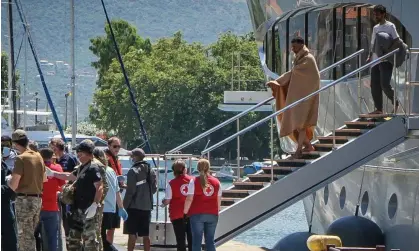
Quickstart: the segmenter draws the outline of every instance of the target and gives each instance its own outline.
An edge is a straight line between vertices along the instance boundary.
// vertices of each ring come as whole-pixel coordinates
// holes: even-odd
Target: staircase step
[[[383,119],[388,117],[392,117],[395,115],[391,114],[361,114],[360,113],[359,118],[366,119]]]
[[[237,199],[233,198],[228,198],[222,197],[221,200],[221,206],[229,206],[234,204]]]
[[[339,144],[340,144],[348,142],[349,138],[346,136],[321,136],[316,138],[321,142],[319,143],[333,143],[333,138],[335,138],[335,142]]]
[[[292,172],[295,167],[290,167],[280,166],[278,167],[276,166],[272,168],[274,173],[274,175],[286,175]],[[265,174],[271,174],[271,167],[263,167],[262,170],[263,170]]]
[[[302,159],[309,160],[314,160],[320,157],[321,157],[322,152],[318,151],[313,151],[309,152],[303,152],[302,155]]]
[[[253,182],[247,181],[243,182],[237,181],[238,182],[233,182],[234,188],[236,190],[258,190],[264,187],[264,183],[262,182]]]
[[[337,129],[335,133],[336,136],[349,136],[356,137],[362,135],[364,131],[360,129],[350,129],[344,128],[346,129]]]
[[[222,192],[222,196],[228,198],[244,198],[251,194],[249,193],[255,190],[238,190],[232,189],[230,190],[223,190]]]
[[[274,160],[277,162],[278,166],[295,167],[300,167],[305,165],[309,163],[311,161],[304,159],[282,159],[278,160]]]
[[[314,145],[317,151],[329,152],[329,151],[333,150],[333,144],[316,144]],[[341,144],[335,144],[336,149],[337,147],[341,146]]]
[[[377,123],[376,123],[372,121],[348,121],[344,123],[348,129],[370,129],[376,127]]]
[[[270,173],[268,174],[251,174],[247,175],[251,182],[270,182],[271,180],[271,175]],[[281,178],[287,176],[285,175],[278,175],[274,174],[273,177],[274,181],[276,181]]]

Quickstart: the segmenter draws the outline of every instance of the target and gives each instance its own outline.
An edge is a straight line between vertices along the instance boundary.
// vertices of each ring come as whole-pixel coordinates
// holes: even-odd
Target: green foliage
[[[1,54],[1,88],[2,90],[6,90],[9,89],[8,86],[8,66],[9,60],[8,55],[7,53],[2,51]],[[2,91],[1,94],[1,100],[2,104],[5,104],[5,99],[7,98],[8,94],[6,91]],[[18,83],[20,76],[18,71],[16,69],[15,74],[15,78],[16,84]]]
[[[241,90],[260,90],[264,82],[263,74],[259,66],[256,44],[251,34],[244,36],[237,36],[231,33],[221,34],[217,42],[206,47],[199,43],[189,43],[184,40],[181,32],[177,32],[171,37],[158,39],[153,45],[137,35],[135,29],[125,21],[119,20],[111,22],[121,52],[125,67],[154,153],[162,153],[173,148],[224,121],[233,115],[219,110],[217,105],[223,102],[223,92],[230,89],[232,77],[244,79],[241,83]],[[97,126],[106,130],[113,130],[132,147],[143,143],[138,121],[135,115],[126,85],[107,30],[107,35],[92,39],[91,51],[100,58],[93,64],[99,71],[99,77],[93,103],[90,107],[90,120]],[[241,144],[242,155],[251,158],[261,158],[269,155],[269,125],[264,125],[242,136]],[[236,132],[236,124],[232,123],[209,136],[213,144]],[[213,157],[218,155],[227,157],[230,151],[235,156],[236,142],[231,142],[211,153]],[[252,113],[240,120],[242,129],[262,118],[266,113]],[[232,74],[232,53],[242,53],[240,60],[242,71]],[[205,146],[208,138],[200,141],[181,151],[185,152],[200,152]]]

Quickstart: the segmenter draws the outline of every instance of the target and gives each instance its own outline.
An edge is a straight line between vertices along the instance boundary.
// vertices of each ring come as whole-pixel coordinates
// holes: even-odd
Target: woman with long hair
[[[188,194],[185,203],[184,210],[184,214],[190,217],[190,221],[192,234],[192,251],[201,251],[202,238],[204,234],[205,237],[205,245],[207,251],[216,251],[214,239],[215,232],[218,221],[218,216],[221,204],[221,198],[222,192],[219,180],[210,175],[210,162],[206,159],[200,159],[198,162],[197,168],[199,172],[199,176],[191,180],[188,187]]]
[[[96,215],[98,223],[99,228],[97,230],[98,240],[102,240],[99,244],[100,250],[102,250],[102,246],[104,251],[111,251],[116,249],[113,246],[113,240],[114,232],[116,228],[120,228],[120,220],[121,216],[125,221],[128,216],[124,208],[120,192],[116,173],[112,168],[108,166],[107,156],[104,151],[96,147],[93,152],[96,161],[98,161],[103,164],[102,169],[100,174],[104,176],[103,180],[106,180],[108,191],[104,195],[104,199],[103,204],[100,210],[102,213]]]
[[[183,211],[186,198],[188,190],[188,186],[193,177],[186,174],[186,163],[182,160],[177,160],[173,163],[172,168],[175,178],[173,179],[167,184],[165,192],[165,197],[162,202],[162,208],[169,204],[169,216],[173,226],[176,238],[177,244],[177,251],[186,251],[185,237],[187,237],[188,243],[188,250],[191,251],[192,249],[192,235],[189,220],[184,217]]]

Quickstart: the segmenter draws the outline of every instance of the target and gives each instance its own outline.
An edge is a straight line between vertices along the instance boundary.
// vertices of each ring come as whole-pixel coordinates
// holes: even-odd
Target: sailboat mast
[[[12,0],[8,0],[8,4],[9,38],[9,57],[8,76],[8,80],[9,86],[8,84],[9,94],[9,107],[10,105],[10,91],[11,93],[12,98],[13,118],[13,129],[16,130],[18,126],[17,125],[17,118],[16,93],[17,91],[15,77],[14,56],[13,26],[12,5]],[[9,123],[10,121],[10,116],[9,118]]]
[[[72,146],[73,148],[76,144],[77,124],[77,115],[76,98],[75,77],[75,54],[74,33],[75,29],[74,22],[74,0],[70,0],[71,10],[71,30],[70,34],[71,38],[70,37],[71,55],[70,61],[71,67],[71,83],[72,103]]]
[[[24,109],[23,118],[23,126],[24,130],[26,130],[27,122],[27,105],[26,101],[27,89],[27,81],[28,77],[27,66],[27,59],[28,61],[27,53],[28,35],[27,31],[28,31],[27,23],[23,24],[27,27],[25,30],[24,38],[25,42],[24,48],[25,58],[25,65],[24,63],[25,69],[24,83],[23,94],[23,111]]]

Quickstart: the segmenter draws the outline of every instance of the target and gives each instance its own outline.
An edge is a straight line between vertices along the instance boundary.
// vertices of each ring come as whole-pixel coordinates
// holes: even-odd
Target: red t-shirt
[[[57,199],[57,191],[61,191],[61,187],[65,184],[65,181],[52,177],[47,177],[47,181],[43,183],[42,205],[42,210],[45,211],[59,211],[59,209]],[[61,165],[49,163],[45,165],[52,170],[55,171],[59,172],[63,172]]]

